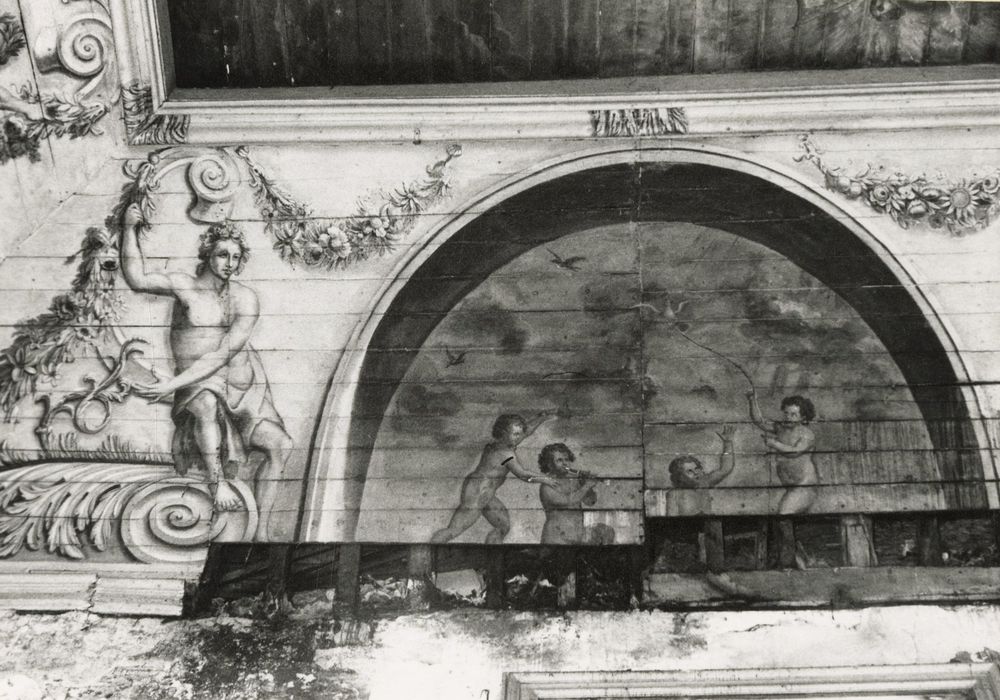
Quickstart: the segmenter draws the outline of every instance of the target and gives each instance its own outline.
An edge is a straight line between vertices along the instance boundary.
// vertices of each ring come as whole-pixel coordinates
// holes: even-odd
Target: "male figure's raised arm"
[[[187,276],[174,275],[146,271],[144,256],[138,242],[138,227],[142,220],[142,215],[137,205],[133,204],[127,208],[123,218],[123,230],[120,245],[120,260],[123,277],[130,288],[135,291],[168,296],[173,295],[177,286],[184,283],[176,278]]]
[[[735,457],[733,443],[735,432],[734,426],[726,424],[718,434],[723,443],[722,451],[719,456],[719,468],[709,473],[704,475],[700,481],[699,486],[709,487],[716,486],[730,474],[731,474],[735,466]]]

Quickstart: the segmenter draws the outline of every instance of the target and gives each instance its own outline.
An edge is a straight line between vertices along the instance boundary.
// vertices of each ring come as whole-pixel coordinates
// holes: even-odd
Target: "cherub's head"
[[[527,424],[523,417],[517,414],[502,414],[496,420],[492,428],[492,437],[497,440],[503,441],[510,446],[515,446],[523,439],[527,430]]]
[[[241,273],[251,254],[243,231],[235,224],[227,221],[210,226],[201,236],[198,253],[199,262],[195,274],[200,275],[207,269],[220,279],[226,280]]]
[[[701,462],[697,458],[692,455],[682,455],[673,459],[668,466],[671,482],[674,487],[681,488],[694,488],[698,487],[700,478],[704,476],[704,468]]]
[[[575,461],[575,456],[571,449],[564,443],[550,443],[543,447],[538,457],[538,462],[541,472],[547,474],[551,473],[560,474],[567,474]]]
[[[783,413],[785,422],[793,424],[798,423],[807,424],[816,418],[816,413],[814,405],[809,398],[798,395],[794,395],[783,398],[780,406]]]

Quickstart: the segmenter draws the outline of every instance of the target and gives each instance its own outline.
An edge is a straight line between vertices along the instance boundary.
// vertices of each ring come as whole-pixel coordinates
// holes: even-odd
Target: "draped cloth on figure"
[[[196,440],[196,418],[188,409],[190,402],[203,391],[211,392],[217,399],[217,420],[221,435],[220,459],[226,478],[236,478],[239,467],[246,463],[252,434],[259,424],[266,421],[284,429],[283,421],[275,410],[268,382],[260,359],[256,351],[248,344],[223,367],[214,374],[199,382],[178,390],[175,394],[172,416],[175,427],[172,443],[172,451],[176,471],[183,476],[192,468],[205,470],[205,464]]]

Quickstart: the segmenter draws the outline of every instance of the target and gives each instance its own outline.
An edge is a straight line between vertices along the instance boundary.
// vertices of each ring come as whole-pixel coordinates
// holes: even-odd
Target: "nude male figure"
[[[492,428],[493,440],[485,446],[477,466],[463,481],[459,504],[446,527],[435,532],[430,539],[430,543],[442,543],[450,541],[464,532],[483,517],[494,527],[485,539],[486,544],[501,544],[510,529],[510,519],[507,509],[496,493],[509,474],[529,483],[538,483],[558,487],[557,480],[527,470],[520,462],[515,450],[518,444],[537,429],[541,424],[555,415],[548,411],[540,414],[530,422],[516,414],[505,414],[498,417]]]
[[[596,488],[601,482],[588,473],[574,469],[575,455],[565,443],[552,443],[543,447],[537,459],[542,472],[556,480],[556,485],[541,484],[539,495],[546,517],[540,540],[541,544],[587,544],[587,539],[584,524],[584,506],[596,504]]]
[[[255,541],[269,541],[275,532],[274,506],[279,484],[294,445],[275,409],[261,361],[249,341],[259,315],[258,297],[251,289],[231,279],[241,271],[249,253],[241,230],[229,223],[212,225],[201,237],[196,274],[148,272],[138,240],[138,227],[143,218],[136,204],[126,209],[120,251],[122,273],[132,290],[174,299],[169,340],[177,374],[168,380],[150,384],[132,384],[138,394],[157,402],[173,396],[172,416],[175,426],[172,448],[177,472],[184,474],[193,466],[204,470],[217,511],[239,509],[241,501],[227,479],[233,479],[251,451],[262,453],[265,459],[254,475],[254,493],[260,515]]]

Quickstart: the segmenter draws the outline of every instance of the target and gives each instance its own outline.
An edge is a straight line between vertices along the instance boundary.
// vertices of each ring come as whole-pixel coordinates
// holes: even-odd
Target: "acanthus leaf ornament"
[[[186,115],[171,115],[155,114],[151,87],[147,84],[136,81],[122,87],[121,93],[123,112],[126,131],[132,144],[137,145],[155,145],[182,144],[186,142],[190,118]]]
[[[955,236],[986,228],[1000,211],[1000,167],[983,176],[974,175],[962,180],[950,180],[942,176],[930,178],[925,175],[911,176],[898,171],[890,172],[883,166],[876,168],[869,164],[864,171],[854,175],[847,174],[842,167],[831,167],[823,159],[822,152],[807,134],[800,137],[801,155],[795,157],[796,162],[810,161],[823,174],[826,187],[853,200],[861,201],[877,212],[886,214],[904,230],[922,222],[934,229],[946,229]]]
[[[593,110],[589,112],[593,137],[612,137],[659,136],[679,134],[686,134],[688,130],[688,118],[683,107],[669,107],[665,108],[645,108]]]

